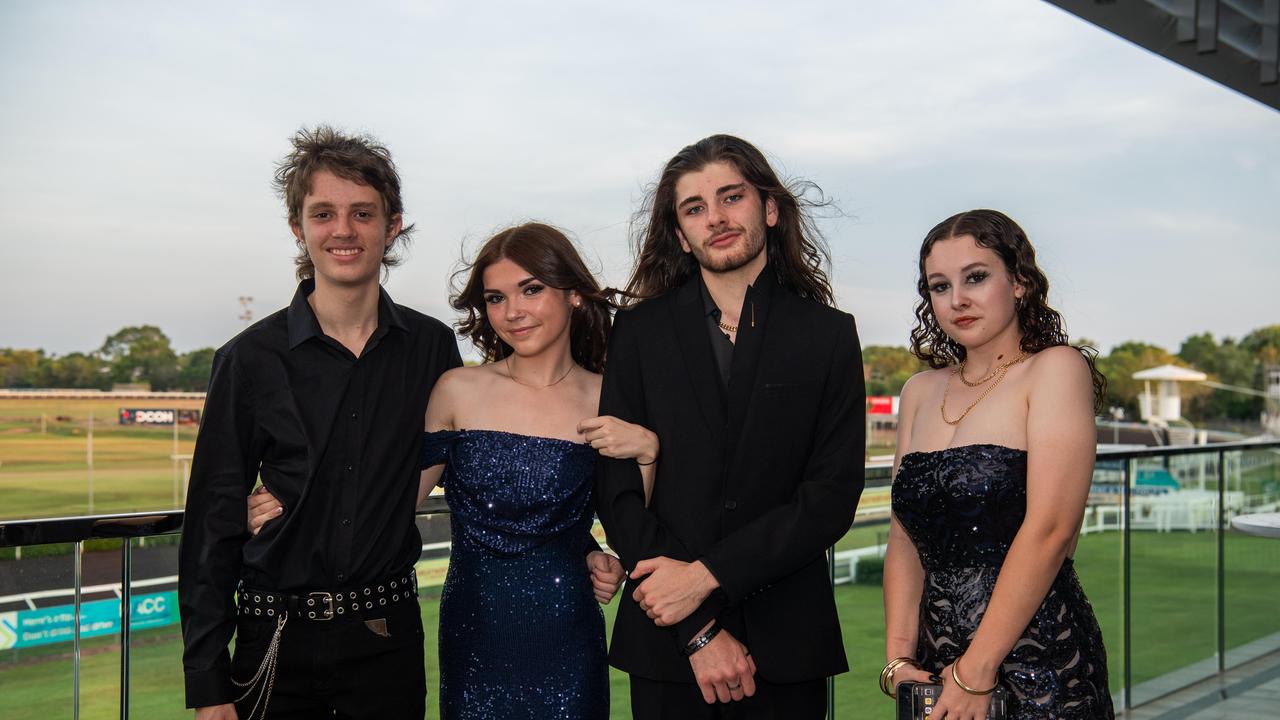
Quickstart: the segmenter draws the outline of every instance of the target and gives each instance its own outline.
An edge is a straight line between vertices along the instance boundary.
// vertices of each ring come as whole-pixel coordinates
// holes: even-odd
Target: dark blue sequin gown
[[[596,455],[590,446],[563,440],[491,431],[427,432],[424,438],[423,467],[446,463],[442,481],[451,511],[452,551],[441,599],[439,640],[441,717],[450,720],[478,718],[583,719],[609,717],[608,681],[603,615],[595,600],[585,560],[586,551],[596,548],[589,532],[593,521],[592,487]]]
[[[1025,517],[1027,452],[996,445],[968,445],[932,452],[911,452],[903,456],[892,490],[893,513],[914,544],[926,574],[921,601],[917,657],[925,669],[936,674],[966,651],[986,610],[1004,559]],[[1091,607],[1082,590],[1070,559],[1064,562],[1041,605],[1001,666],[1001,681],[1011,692],[1011,718],[1018,720],[1094,720],[1114,718],[1101,633]]]

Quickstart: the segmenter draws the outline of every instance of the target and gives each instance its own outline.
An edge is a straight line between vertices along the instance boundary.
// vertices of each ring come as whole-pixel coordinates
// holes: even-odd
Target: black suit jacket
[[[624,588],[611,642],[610,664],[637,676],[668,682],[694,681],[690,663],[679,651],[713,616],[731,620],[727,626],[751,651],[760,676],[774,683],[817,679],[848,670],[824,552],[850,527],[864,483],[865,392],[860,349],[853,316],[798,296],[779,285],[767,268],[752,290],[756,326],[736,345],[726,404],[714,360],[697,278],[672,292],[618,313],[612,333],[599,410],[656,431],[662,443],[653,498],[646,509],[639,470],[633,461],[602,459],[597,474],[597,509],[611,544],[629,570],[640,560],[663,555],[687,562],[701,559],[722,585],[688,618],[673,628],[657,628],[632,599],[634,580]]]

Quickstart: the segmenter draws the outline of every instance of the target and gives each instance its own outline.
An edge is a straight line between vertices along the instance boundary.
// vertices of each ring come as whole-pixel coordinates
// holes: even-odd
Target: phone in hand
[[[897,720],[928,720],[942,692],[942,684],[926,683],[904,682],[897,685]],[[1008,712],[1008,691],[999,685],[991,695],[991,701],[987,716],[987,720],[1005,720]]]

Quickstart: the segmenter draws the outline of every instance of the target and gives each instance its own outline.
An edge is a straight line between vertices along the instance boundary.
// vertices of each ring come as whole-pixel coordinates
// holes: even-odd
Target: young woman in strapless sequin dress
[[[467,282],[452,298],[453,307],[464,314],[459,333],[470,338],[488,362],[447,372],[437,383],[427,407],[423,492],[441,476],[451,511],[453,543],[440,609],[441,717],[446,718],[607,718],[609,704],[603,616],[595,599],[608,600],[622,578],[617,560],[599,551],[590,535],[594,514],[593,492],[596,452],[652,464],[658,451],[656,434],[612,418],[596,418],[611,306],[566,236],[551,226],[529,223],[500,232],[485,243],[464,273]],[[587,565],[610,577],[594,589]]]
[[[610,417],[597,417],[603,361],[613,308],[570,242],[557,228],[530,222],[498,233],[482,246],[473,262],[456,276],[465,281],[450,301],[463,315],[458,332],[472,341],[487,362],[446,372],[434,386],[427,409],[419,503],[438,483],[444,487],[451,513],[452,549],[439,609],[440,715],[447,720],[476,718],[602,720],[610,714],[603,614],[597,604],[610,602],[624,576],[616,557],[601,552],[589,533],[594,519],[593,482],[597,454],[638,461],[649,487],[659,449],[656,434]]]
[[[1070,347],[1060,316],[1046,304],[1047,283],[1025,234],[1011,218],[992,210],[976,210],[950,217],[928,233],[920,253],[919,300],[912,337],[913,352],[932,368],[911,378],[901,393],[890,537],[885,562],[886,688],[904,681],[941,682],[944,688],[931,716],[935,720],[979,720],[986,717],[992,689],[999,683],[1009,691],[1010,717],[1020,720],[1051,718],[1094,720],[1114,717],[1100,629],[1071,564],[1091,483],[1095,452],[1094,406],[1105,386],[1089,352]]]

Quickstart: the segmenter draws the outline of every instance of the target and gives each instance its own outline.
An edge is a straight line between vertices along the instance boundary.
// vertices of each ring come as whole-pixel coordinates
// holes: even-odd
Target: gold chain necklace
[[[965,385],[969,387],[978,387],[990,380],[1006,368],[1023,360],[1027,357],[1027,353],[1023,352],[1016,358],[1003,364],[996,366],[991,372],[981,379],[974,381],[970,381],[965,377],[964,373],[967,363],[967,356],[961,363],[959,367],[959,374],[960,378]]]
[[[976,383],[969,383],[964,380],[962,373],[964,363],[953,370],[947,381],[944,391],[944,395],[940,408],[941,417],[945,423],[953,426],[957,425],[983,400],[1000,384],[1010,367],[1025,360],[1029,355],[1024,352],[1017,357],[999,365],[990,375]],[[947,419],[946,405],[951,385],[951,376],[960,375],[963,382],[971,386],[977,386],[994,378],[994,382],[954,420]]]
[[[738,325],[729,325],[722,321],[718,320],[717,321],[719,328],[728,333],[737,333]]]
[[[568,369],[555,381],[547,385],[535,385],[524,382],[518,379],[511,370],[510,363],[510,354],[504,358],[509,379],[521,385],[535,389],[545,389],[556,385],[563,381],[576,367],[576,363],[571,363]]]

